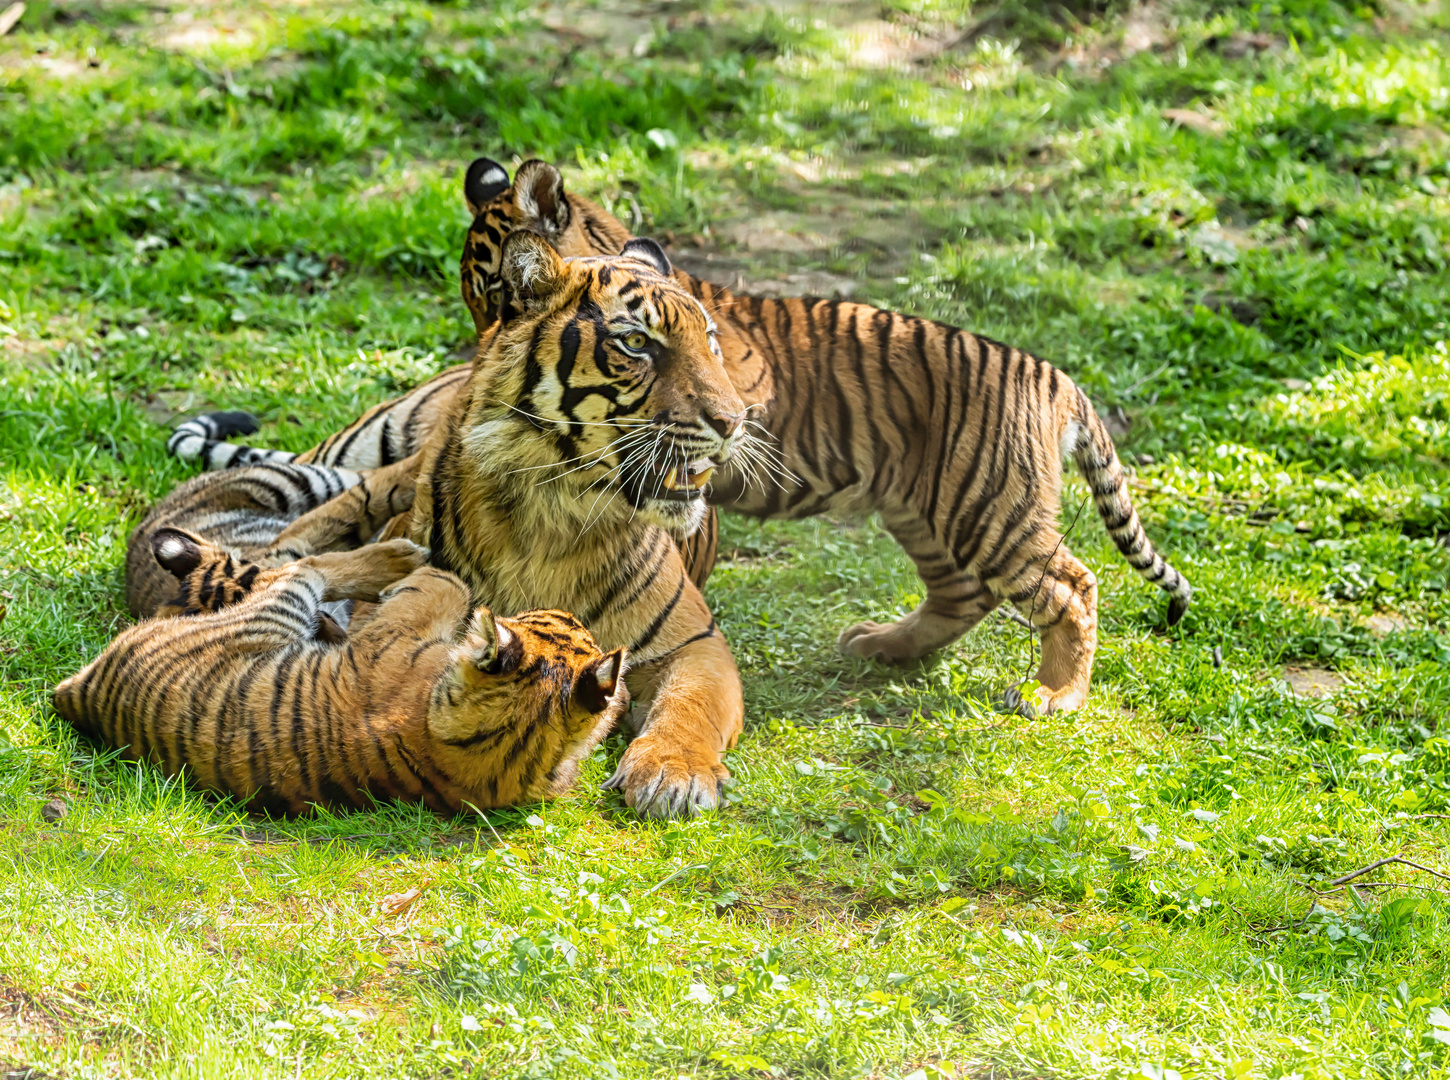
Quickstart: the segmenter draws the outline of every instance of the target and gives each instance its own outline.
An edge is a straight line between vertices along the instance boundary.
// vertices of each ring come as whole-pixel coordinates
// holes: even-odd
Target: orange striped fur
[[[183,483],[154,506],[130,535],[124,576],[130,613],[137,618],[221,609],[249,592],[257,571],[307,555],[355,547],[368,541],[393,517],[411,507],[416,473],[410,469],[384,468],[362,472],[318,464],[264,463],[218,473],[207,473]],[[225,554],[210,564],[206,573],[179,580],[156,562],[151,539],[162,529],[179,529],[195,534]]]
[[[603,656],[586,629],[565,612],[533,611],[505,620],[472,605],[468,589],[456,576],[421,564],[427,553],[405,539],[353,551],[309,556],[277,569],[249,568],[251,590],[230,606],[184,618],[149,620],[124,631],[89,667],[60,684],[53,697],[57,711],[77,728],[173,775],[185,771],[200,788],[234,795],[256,811],[296,815],[316,807],[367,807],[378,801],[422,802],[440,813],[494,807],[557,795],[574,780],[578,765],[627,708],[621,649]],[[214,572],[227,553],[186,532],[163,527],[150,535],[154,556],[165,571],[189,580]],[[323,602],[339,599],[383,600],[373,617],[342,644],[321,643],[315,636]],[[182,590],[199,591],[194,579]]]

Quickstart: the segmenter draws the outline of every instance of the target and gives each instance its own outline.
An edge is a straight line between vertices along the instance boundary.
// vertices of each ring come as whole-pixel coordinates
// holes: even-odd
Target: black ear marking
[[[541,160],[532,159],[519,167],[514,184],[516,206],[524,218],[523,227],[535,228],[548,237],[557,236],[567,228],[570,218],[570,209],[564,191],[562,176],[555,167]]]
[[[160,566],[179,580],[183,580],[203,562],[203,541],[194,535],[182,530],[168,527],[157,530],[151,537],[151,544],[154,556]]]
[[[487,157],[481,157],[474,160],[469,166],[464,179],[464,193],[470,212],[477,216],[485,205],[496,198],[509,187],[510,182],[507,170],[503,165]]]
[[[619,681],[623,676],[624,661],[623,650],[619,649],[606,655],[580,673],[574,684],[573,696],[576,703],[589,713],[599,713],[605,709],[614,695]]]
[[[668,278],[672,275],[672,266],[665,252],[659,243],[649,238],[634,238],[626,243],[621,252],[622,256],[636,259],[653,265],[661,275]]]

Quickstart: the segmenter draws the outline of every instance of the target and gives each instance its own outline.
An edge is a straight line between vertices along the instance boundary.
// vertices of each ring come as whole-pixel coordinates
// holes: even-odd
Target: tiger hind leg
[[[846,629],[838,639],[838,648],[846,655],[897,663],[913,660],[948,645],[973,628],[998,605],[1000,598],[975,577],[958,567],[954,558],[931,535],[923,520],[887,524],[888,529],[914,561],[926,589],[926,598],[914,611],[895,623],[862,622]]]
[[[1011,602],[1040,633],[1042,657],[1036,676],[1039,686],[1037,706],[1046,713],[1076,709],[1086,702],[1097,641],[1097,582],[1092,572],[1069,552],[1056,536],[1043,536],[1048,551],[1041,557],[1023,562],[1005,576],[987,582],[1000,598]]]

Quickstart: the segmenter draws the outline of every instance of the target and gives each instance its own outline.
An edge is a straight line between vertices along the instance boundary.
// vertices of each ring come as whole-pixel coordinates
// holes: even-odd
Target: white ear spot
[[[510,645],[513,639],[513,634],[502,624],[495,622],[496,634],[497,650],[502,651]]]
[[[598,664],[596,668],[596,679],[598,683],[603,684],[614,683],[617,679],[617,658],[611,654]]]
[[[157,553],[162,559],[171,560],[178,558],[185,552],[186,546],[182,541],[173,537],[165,539],[158,547]]]
[[[508,180],[507,174],[500,168],[496,167],[490,169],[480,177],[480,183],[484,185],[501,184],[507,184]]]

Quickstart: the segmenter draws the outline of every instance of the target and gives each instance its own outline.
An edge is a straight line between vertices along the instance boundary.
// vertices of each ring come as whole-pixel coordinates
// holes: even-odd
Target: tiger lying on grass
[[[1144,578],[1170,593],[1167,621],[1175,624],[1190,604],[1190,583],[1156,553],[1135,512],[1112,440],[1086,396],[1063,372],[1025,352],[947,325],[844,301],[749,298],[674,270],[674,279],[715,318],[726,373],[780,461],[735,461],[712,477],[710,498],[723,507],[767,519],[875,512],[915,562],[927,590],[922,606],[895,624],[861,623],[842,632],[839,645],[849,654],[899,662],[952,643],[1006,599],[1042,633],[1039,705],[1049,711],[1078,707],[1087,695],[1096,645],[1097,587],[1095,576],[1063,545],[1058,520],[1063,457],[1071,456],[1086,479],[1099,514],[1122,555]],[[559,171],[540,161],[525,162],[512,183],[502,165],[479,158],[465,177],[465,196],[474,218],[462,256],[462,294],[483,337],[510,297],[501,262],[507,238],[519,229],[536,230],[566,257],[619,252],[630,238],[626,229],[595,203],[565,192]],[[458,366],[368,413],[303,455],[228,444],[208,417],[180,425],[167,447],[214,468],[272,460],[310,461],[357,468],[384,464],[413,454],[472,387],[472,370]],[[702,582],[710,564],[697,561],[691,576]],[[762,466],[774,475],[760,483]]]
[[[472,606],[468,588],[454,575],[423,565],[427,552],[406,540],[392,540],[355,551],[308,556],[277,569],[243,565],[244,595],[218,610],[143,622],[124,631],[90,666],[60,684],[53,697],[57,711],[77,728],[173,774],[186,770],[200,787],[237,796],[253,811],[283,814],[305,813],[314,805],[364,808],[379,800],[422,802],[439,813],[495,807],[558,795],[574,781],[580,760],[605,736],[628,705],[622,649],[603,656],[586,629],[564,612],[534,611],[505,620]],[[200,597],[233,556],[181,529],[161,528],[147,535],[156,563],[179,582],[183,597]],[[373,616],[341,645],[316,640],[322,603],[341,598],[383,600]]]
[[[223,473],[208,473],[181,484],[153,507],[129,536],[125,577],[128,606],[134,618],[219,609],[249,591],[252,578],[259,570],[311,554],[354,548],[373,538],[391,519],[409,508],[413,501],[415,476],[411,471],[387,468],[364,471],[301,463],[267,463]],[[183,595],[177,595],[177,579],[156,562],[151,537],[168,528],[192,533],[228,554],[209,566],[210,573],[183,580]],[[325,636],[341,637],[328,615],[324,620]]]

